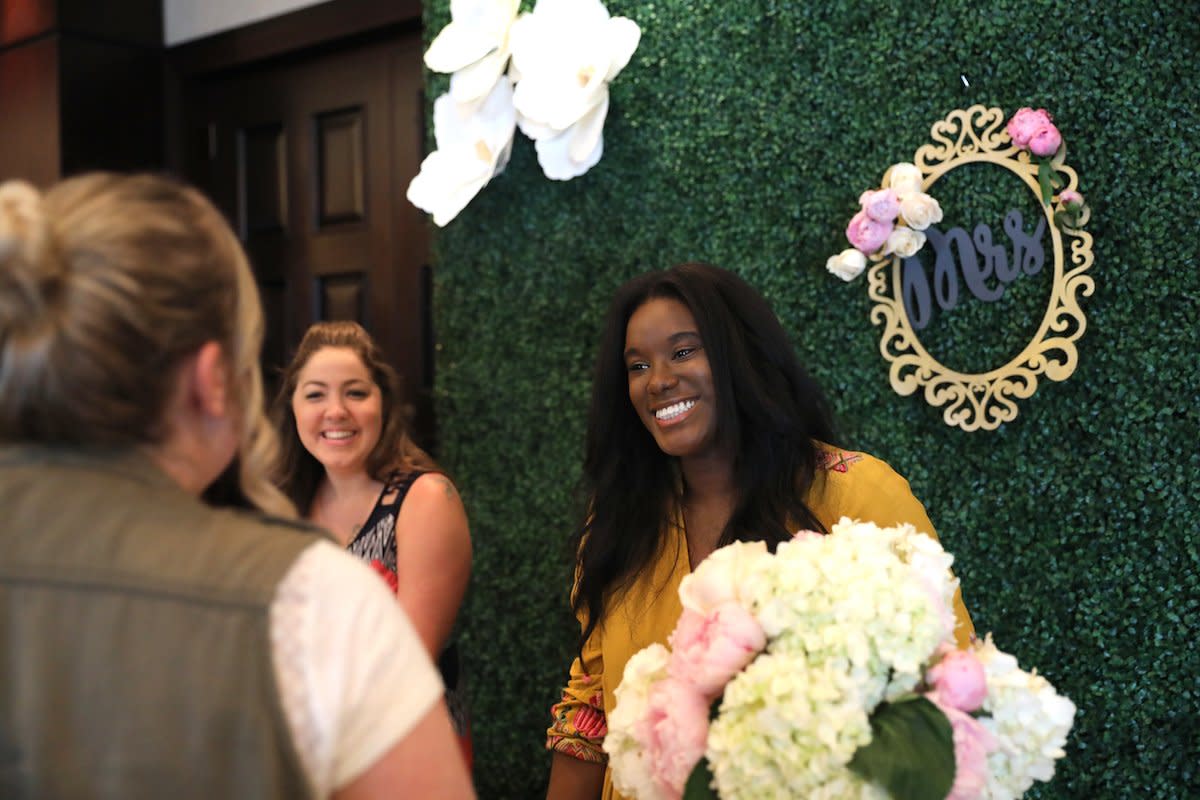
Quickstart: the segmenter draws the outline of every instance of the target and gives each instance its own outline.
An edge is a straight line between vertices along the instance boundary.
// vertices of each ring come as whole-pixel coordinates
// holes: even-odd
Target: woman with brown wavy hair
[[[317,322],[306,332],[284,374],[272,409],[282,443],[280,486],[307,519],[329,530],[343,547],[372,566],[389,584],[409,614],[431,657],[437,658],[447,690],[446,700],[469,762],[470,758],[469,721],[461,659],[451,634],[468,582],[472,557],[467,515],[453,483],[408,434],[398,377],[366,330],[352,321]]]

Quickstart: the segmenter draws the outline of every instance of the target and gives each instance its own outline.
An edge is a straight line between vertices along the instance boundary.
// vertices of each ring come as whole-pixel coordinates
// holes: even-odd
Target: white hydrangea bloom
[[[996,800],[1021,797],[1036,781],[1048,781],[1054,776],[1054,761],[1063,757],[1067,735],[1073,723],[1076,708],[1072,701],[1058,694],[1050,683],[1035,672],[1022,671],[1014,657],[997,649],[989,636],[975,649],[987,675],[988,693],[983,705],[984,716],[979,720],[996,739],[999,747],[988,756],[989,775],[987,796]]]
[[[920,574],[899,553],[921,554],[938,565],[936,543],[912,530],[884,529],[844,520],[826,536],[803,537],[782,544],[758,571],[748,598],[769,638],[768,651],[727,684],[720,712],[710,731],[708,755],[722,798],[817,797],[869,797],[886,795],[846,769],[856,750],[871,740],[869,713],[881,702],[912,690],[920,680],[923,664],[944,638],[937,600],[926,591]],[[926,552],[928,541],[936,550]]]

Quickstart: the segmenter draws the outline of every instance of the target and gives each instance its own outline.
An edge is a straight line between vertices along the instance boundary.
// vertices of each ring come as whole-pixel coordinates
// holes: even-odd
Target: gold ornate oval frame
[[[881,355],[890,363],[890,384],[899,395],[908,396],[923,386],[925,400],[935,407],[945,406],[943,421],[966,431],[995,429],[1018,416],[1016,400],[1032,396],[1042,375],[1057,382],[1067,379],[1077,367],[1076,342],[1086,330],[1086,319],[1079,305],[1079,296],[1091,296],[1095,282],[1086,273],[1093,263],[1092,236],[1082,229],[1091,214],[1085,209],[1075,228],[1058,228],[1050,206],[1041,202],[1037,165],[1028,152],[1015,146],[1005,128],[1003,110],[976,105],[955,111],[931,127],[932,143],[918,148],[914,161],[924,176],[923,189],[926,193],[939,178],[959,166],[982,162],[1000,165],[1018,176],[1038,198],[1052,237],[1054,280],[1047,310],[1037,332],[1021,353],[1005,365],[984,373],[963,373],[947,368],[925,350],[911,325],[901,296],[901,259],[897,256],[880,256],[868,270],[868,293],[873,302],[871,322],[885,325],[880,344]],[[1049,163],[1067,189],[1076,190],[1078,181],[1075,171],[1064,164],[1066,147],[1062,147]],[[1064,236],[1070,238],[1070,264],[1065,263]]]

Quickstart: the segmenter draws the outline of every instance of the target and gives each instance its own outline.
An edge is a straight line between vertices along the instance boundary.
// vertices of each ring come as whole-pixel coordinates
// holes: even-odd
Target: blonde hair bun
[[[0,261],[6,265],[15,256],[30,265],[36,264],[43,249],[47,233],[42,207],[42,196],[39,190],[24,181],[8,181],[0,185]]]

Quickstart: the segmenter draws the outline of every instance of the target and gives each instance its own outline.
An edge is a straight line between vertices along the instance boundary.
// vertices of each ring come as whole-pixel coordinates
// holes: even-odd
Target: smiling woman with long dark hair
[[[842,515],[887,526],[907,522],[933,535],[933,526],[905,480],[880,459],[838,447],[828,402],[817,384],[799,364],[787,334],[765,299],[734,272],[695,262],[639,276],[619,287],[609,308],[595,368],[583,476],[589,504],[572,542],[577,557],[572,605],[581,625],[578,653],[560,703],[554,707],[546,746],[554,752],[548,798],[616,798],[601,746],[625,662],[642,647],[666,640],[680,613],[678,583],[715,549],[731,542],[763,540],[772,548],[801,529],[826,532]],[[965,644],[974,630],[960,599],[956,598],[957,640]]]

